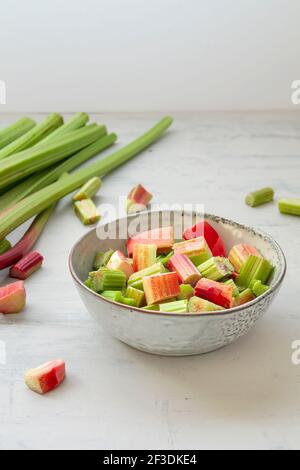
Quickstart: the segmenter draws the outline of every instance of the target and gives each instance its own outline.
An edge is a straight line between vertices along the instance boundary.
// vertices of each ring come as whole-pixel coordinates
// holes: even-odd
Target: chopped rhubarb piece
[[[132,258],[134,246],[137,244],[152,244],[156,245],[158,254],[170,252],[174,243],[174,231],[173,227],[162,227],[164,228],[155,229],[145,232],[136,235],[129,239],[127,243],[127,248],[128,256]]]
[[[199,238],[203,235],[209,247],[212,252],[213,256],[219,256],[226,257],[226,252],[223,240],[221,238],[214,228],[206,221],[202,221],[187,229],[185,231],[183,234],[183,239],[188,240],[195,238]]]
[[[278,207],[280,212],[283,214],[287,214],[295,216],[300,216],[300,199],[292,198],[294,199],[280,199],[278,203]]]
[[[258,280],[265,284],[270,277],[274,269],[272,265],[265,259],[252,255],[250,255],[247,260],[245,264],[241,268],[240,274],[236,282],[238,287],[248,288],[253,280]]]
[[[191,285],[187,284],[181,284],[180,287],[180,293],[178,297],[177,296],[177,300],[188,300],[192,297],[194,296],[194,289]]]
[[[101,179],[98,177],[93,177],[93,178],[83,185],[83,186],[73,197],[73,201],[79,201],[93,198],[97,193],[101,187],[102,183]]]
[[[133,267],[134,271],[140,271],[149,267],[155,264],[156,264],[156,258],[157,250],[156,245],[148,244],[138,244],[134,246],[133,253]]]
[[[125,293],[126,298],[130,298],[134,300],[136,304],[136,306],[140,308],[141,307],[145,305],[145,295],[143,291],[137,289],[130,286],[127,287],[126,294]]]
[[[121,271],[125,274],[127,279],[134,273],[134,269],[125,256],[120,250],[116,250],[112,255],[107,263],[107,268],[113,270]]]
[[[152,266],[143,270],[137,272],[130,276],[128,283],[129,286],[142,290],[143,288],[143,278],[147,276],[151,276],[156,274],[165,273],[166,271],[165,267],[161,263],[157,263]]]
[[[235,270],[239,273],[242,267],[246,262],[248,259],[250,255],[254,255],[258,257],[262,257],[258,250],[254,247],[249,245],[244,244],[240,244],[235,246],[231,249],[231,250],[228,257],[230,262],[234,266]]]
[[[112,270],[105,268],[101,268],[97,271],[91,272],[87,281],[88,285],[90,289],[98,293],[104,291],[114,290],[116,291],[121,290],[126,287],[126,276],[124,272],[116,270]]]
[[[44,394],[49,392],[55,389],[62,383],[65,378],[65,365],[64,361],[60,360],[48,362],[34,369],[28,370],[25,374],[25,382],[29,389],[40,394]]]
[[[188,309],[188,301],[186,300],[179,300],[181,301],[176,301],[160,304],[159,309],[160,307],[160,312],[169,313],[187,313]]]
[[[269,291],[270,287],[271,286],[265,285],[259,280],[256,280],[256,279],[252,281],[250,285],[250,288],[256,297],[258,297]]]
[[[195,295],[218,305],[227,309],[232,308],[234,300],[233,293],[233,287],[219,283],[215,281],[210,280],[203,278],[197,284],[195,288]]]
[[[166,255],[161,255],[157,257],[156,262],[160,262],[161,263],[166,267],[170,259],[174,254],[174,253],[172,250],[168,255],[164,256]]]
[[[159,311],[160,309],[159,305],[151,305],[143,307],[143,310],[150,311]]]
[[[220,306],[208,301],[198,297],[194,296],[189,300],[188,307],[188,312],[193,313],[194,313],[217,312],[223,310],[223,307],[220,307]]]
[[[74,204],[74,209],[76,214],[84,225],[91,225],[97,223],[100,219],[100,215],[94,203],[91,199],[84,199],[86,200],[76,201]]]
[[[175,254],[180,254],[185,255],[189,257],[197,257],[200,264],[206,261],[212,257],[212,254],[204,237],[203,236],[196,238],[173,244],[173,249]]]
[[[111,249],[106,252],[100,252],[96,253],[94,260],[93,267],[96,270],[100,269],[101,267],[106,266],[111,257],[114,252],[112,249]]]
[[[186,255],[176,254],[172,256],[167,265],[168,269],[177,273],[179,280],[184,284],[190,284],[194,287],[201,277],[201,275],[197,269],[191,261]]]
[[[26,293],[23,281],[19,281],[0,288],[0,313],[7,314],[13,314],[21,312],[24,308],[26,304]]]
[[[153,195],[149,192],[140,184],[139,184],[131,190],[128,196],[127,201],[127,206],[126,208],[128,213],[132,213],[141,211],[145,209],[152,199]]]
[[[237,297],[236,297],[234,302],[234,306],[240,306],[245,304],[248,303],[256,298],[251,289],[246,289]]]
[[[9,276],[15,278],[24,280],[31,276],[35,272],[41,268],[44,258],[40,253],[36,252],[31,252],[24,257],[13,266],[10,269]]]
[[[202,277],[216,281],[219,281],[225,278],[230,276],[234,270],[234,269],[230,262],[226,258],[220,257],[214,257],[199,265],[198,269],[202,276]]]
[[[180,294],[180,290],[178,278],[176,273],[167,273],[146,277],[143,280],[143,285],[147,303],[149,305],[160,303],[163,301],[176,297]]]
[[[234,279],[228,279],[227,281],[223,282],[225,285],[229,285],[233,287],[233,296],[236,297],[239,295],[239,290],[234,281],[232,280]]]
[[[248,194],[245,199],[246,204],[250,206],[251,207],[256,207],[273,201],[274,199],[274,191],[271,187],[267,187]]]

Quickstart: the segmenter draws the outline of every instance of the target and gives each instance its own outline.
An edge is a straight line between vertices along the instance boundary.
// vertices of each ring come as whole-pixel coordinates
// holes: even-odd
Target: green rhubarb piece
[[[89,278],[85,281],[84,282],[85,286],[89,288],[91,288],[92,284],[91,279]]]
[[[41,141],[40,144],[48,143],[50,141],[59,138],[67,133],[78,129],[85,126],[89,119],[89,117],[86,113],[80,112],[74,115],[70,120],[58,128]]]
[[[25,134],[29,131],[36,125],[35,121],[28,117],[23,117],[13,124],[4,129],[0,130],[0,149],[10,144]]]
[[[119,302],[119,304],[123,296],[121,291],[116,291],[106,290],[102,292],[101,291],[101,296],[102,296],[112,301]]]
[[[159,262],[161,263],[166,267],[170,259],[174,254],[174,252],[172,251],[167,255],[165,256],[161,255],[157,257],[156,261],[157,263]]]
[[[24,181],[6,192],[0,199],[0,210],[3,210],[15,204],[30,195],[57,181],[60,175],[65,172],[68,172],[79,166],[91,158],[104,150],[114,144],[117,138],[116,134],[113,133],[102,137],[79,152],[69,158],[59,165],[53,166],[29,177]]]
[[[166,272],[165,268],[162,263],[157,263],[153,265],[152,266],[145,269],[137,272],[133,274],[129,277],[128,284],[130,286],[140,290],[143,290],[143,278],[147,276],[150,276]]]
[[[120,303],[133,307],[137,307],[135,299],[129,298],[122,296],[121,301],[120,299]]]
[[[241,269],[240,274],[238,278],[236,283],[238,287],[248,288],[254,279],[259,280],[265,285],[273,271],[273,266],[265,259],[252,255],[250,255],[248,259]]]
[[[231,275],[235,271],[228,259],[221,257],[214,257],[199,265],[198,269],[201,275],[206,278],[215,281],[219,281]]]
[[[193,313],[198,313],[215,312],[224,310],[224,308],[220,306],[208,301],[198,297],[194,296],[189,300],[188,305],[188,312]]]
[[[254,294],[250,288],[248,288],[243,291],[243,292],[239,294],[239,296],[235,298],[234,306],[237,307],[248,303],[255,299],[255,295]]]
[[[292,199],[283,199],[279,200],[278,205],[280,213],[287,214],[296,216],[300,216],[300,199],[295,199],[290,198]]]
[[[228,285],[233,287],[233,297],[235,297],[239,296],[240,291],[239,290],[239,289],[233,280],[234,279],[228,279],[227,281],[223,282],[223,284]]]
[[[258,297],[262,295],[267,292],[270,288],[269,286],[264,284],[259,280],[256,280],[256,279],[252,281],[250,285],[250,288],[256,297]]]
[[[84,225],[91,225],[97,223],[100,219],[100,215],[94,203],[91,199],[86,199],[84,200],[75,202],[74,205],[74,209],[76,214]]]
[[[34,146],[44,138],[52,132],[63,124],[63,119],[61,115],[56,113],[53,113],[47,117],[44,121],[36,125],[29,131],[0,150],[0,160],[5,159],[13,155],[17,153],[22,152]],[[3,164],[3,165],[7,163],[7,159]],[[14,181],[18,180],[17,177]]]
[[[136,306],[140,308],[141,307],[144,305],[145,305],[145,296],[144,292],[133,287],[129,286],[128,286],[124,297],[132,299],[135,301]]]
[[[207,252],[203,252],[201,255],[191,256],[190,259],[195,266],[197,267],[207,261],[211,258],[211,254],[210,254]]]
[[[180,294],[177,298],[177,300],[189,300],[193,295],[194,297],[194,289],[191,285],[187,284],[181,284],[180,287]]]
[[[90,282],[90,288],[96,292],[99,292],[112,290],[119,291],[123,289],[126,285],[126,275],[121,271],[114,270],[110,270],[106,268],[101,268],[97,271],[91,272],[88,279]]]
[[[159,305],[150,305],[142,308],[144,309],[142,310],[155,311],[159,311],[160,309]]]
[[[265,188],[264,188],[248,194],[245,200],[246,204],[252,207],[256,207],[273,201],[274,199],[274,191],[271,187],[267,187]]]
[[[102,183],[100,178],[99,177],[95,177],[86,182],[82,187],[73,197],[73,201],[79,201],[85,199],[93,198],[97,193],[101,187]]]
[[[5,158],[0,167],[0,188],[4,188],[21,179],[38,171],[46,168],[72,155],[102,137],[106,132],[105,126],[87,126],[81,129],[69,133],[64,136],[54,140],[47,144],[35,146],[23,151]]]
[[[72,174],[64,181],[58,181],[31,195],[20,201],[15,206],[0,214],[0,239],[4,238],[16,228],[33,216],[39,213],[55,202],[61,199],[65,196],[81,186],[93,176],[105,176],[117,168],[131,159],[154,143],[168,129],[172,123],[172,117],[165,117],[151,129],[129,144],[103,159]]]
[[[180,301],[176,301],[164,303],[160,304],[159,307],[160,312],[169,313],[187,313],[188,307],[188,301],[186,300],[178,300]]]
[[[4,239],[0,241],[0,255],[6,252],[11,249],[12,245],[11,244],[7,239]]]
[[[114,252],[115,251],[111,249],[105,252],[98,252],[95,256],[93,264],[93,269],[97,270],[102,267],[107,265],[107,264],[111,257]]]

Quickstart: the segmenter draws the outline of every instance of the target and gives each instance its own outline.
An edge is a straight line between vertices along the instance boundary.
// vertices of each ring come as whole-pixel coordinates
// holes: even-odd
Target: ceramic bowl
[[[275,267],[270,290],[262,296],[245,305],[217,313],[197,314],[169,314],[154,312],[148,312],[106,300],[88,288],[84,284],[92,265],[94,256],[97,251],[105,251],[110,248],[125,250],[126,240],[118,238],[105,240],[99,239],[97,228],[89,232],[76,243],[71,252],[69,261],[70,271],[83,302],[88,311],[92,316],[97,324],[113,336],[123,342],[139,350],[150,353],[169,356],[180,356],[201,354],[210,352],[231,344],[239,338],[248,333],[256,322],[269,308],[280,288],[286,273],[286,262],[283,252],[275,240],[270,236],[260,231],[214,215],[205,214],[205,218],[218,232],[223,239],[228,250],[236,244],[243,243],[254,245]],[[149,223],[151,216],[152,228],[165,225],[165,212],[158,213],[146,212],[138,216],[142,224]],[[177,227],[187,215],[195,222],[198,214],[189,214],[175,211],[168,214],[171,224]],[[125,219],[120,219],[103,227],[106,231],[116,226],[118,228],[123,224]],[[128,223],[135,222],[136,215],[128,218]]]

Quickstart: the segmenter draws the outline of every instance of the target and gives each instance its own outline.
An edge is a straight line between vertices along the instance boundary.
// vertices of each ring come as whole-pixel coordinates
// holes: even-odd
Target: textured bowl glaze
[[[243,306],[217,313],[199,314],[168,314],[153,312],[148,312],[106,300],[86,287],[84,283],[92,266],[94,256],[97,251],[105,251],[110,248],[125,250],[126,240],[102,240],[97,237],[97,229],[92,230],[77,242],[71,251],[69,263],[71,273],[80,295],[87,309],[97,323],[112,335],[127,344],[139,350],[150,353],[171,356],[180,356],[201,354],[213,351],[228,345],[247,333],[259,318],[267,311],[279,290],[286,273],[286,262],[282,250],[272,237],[260,231],[217,216],[205,214],[205,218],[218,232],[223,239],[228,250],[236,244],[241,243],[251,244],[258,248],[263,255],[272,262],[275,268],[270,290],[262,296]],[[187,213],[172,212],[167,214],[175,226],[180,218],[186,217]],[[156,213],[157,226],[165,225],[163,221],[165,213]],[[146,212],[138,216],[147,222],[153,213]],[[187,214],[193,218],[192,222],[196,221],[197,214]],[[119,227],[123,221],[111,222]],[[104,229],[109,229],[111,224],[107,224]],[[133,220],[136,216],[129,217],[129,221]]]

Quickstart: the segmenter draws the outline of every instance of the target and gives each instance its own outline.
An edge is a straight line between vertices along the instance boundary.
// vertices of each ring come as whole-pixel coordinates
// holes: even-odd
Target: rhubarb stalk
[[[21,201],[1,215],[0,216],[0,239],[4,238],[8,234],[31,217],[42,211],[55,202],[62,198],[82,185],[93,176],[102,176],[106,175],[138,154],[153,143],[168,129],[172,122],[172,118],[166,117],[150,130],[140,137],[126,146],[107,157],[71,175],[63,181],[58,181]]]
[[[33,128],[36,124],[30,117],[25,117],[20,119],[16,122],[8,127],[0,131],[0,149],[10,144],[25,134]]]

